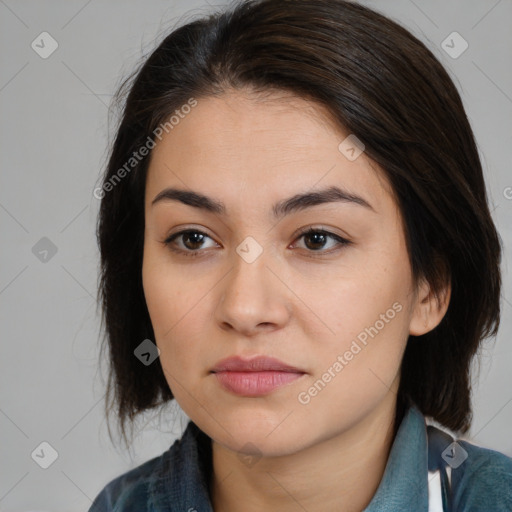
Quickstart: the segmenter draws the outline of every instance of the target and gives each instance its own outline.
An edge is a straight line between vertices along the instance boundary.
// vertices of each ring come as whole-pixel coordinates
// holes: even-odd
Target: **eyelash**
[[[312,253],[329,254],[351,244],[352,242],[335,234],[325,230],[308,227],[309,228],[304,228],[299,231],[299,236],[297,240],[311,234],[319,234],[324,235],[337,241],[338,243],[338,247],[324,252],[320,250],[316,251],[312,250],[307,251]],[[185,234],[200,234],[210,238],[206,233],[196,229],[187,229],[175,233],[162,242],[168,248],[173,252],[189,257],[196,257],[201,256],[201,250],[182,250],[172,246],[172,242],[177,238]]]

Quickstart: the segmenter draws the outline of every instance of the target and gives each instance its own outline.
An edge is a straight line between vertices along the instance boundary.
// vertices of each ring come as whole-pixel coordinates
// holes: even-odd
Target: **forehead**
[[[381,170],[363,153],[354,161],[349,161],[337,147],[349,135],[329,114],[325,107],[317,103],[282,92],[260,95],[244,91],[233,91],[220,96],[197,98],[197,105],[167,132],[163,133],[152,152],[147,179],[146,200],[151,201],[164,187],[175,186],[201,191],[215,197],[224,198],[226,203],[240,201],[242,196],[250,197],[254,202],[257,198],[269,203],[298,192],[340,184],[352,192],[368,197],[376,209],[391,198],[391,190]]]

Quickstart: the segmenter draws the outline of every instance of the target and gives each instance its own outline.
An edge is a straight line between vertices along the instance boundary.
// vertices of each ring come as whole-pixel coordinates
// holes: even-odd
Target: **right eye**
[[[195,257],[200,255],[199,249],[204,248],[200,245],[204,243],[205,238],[209,238],[212,240],[206,233],[198,230],[186,229],[173,234],[166,239],[163,243],[172,251],[186,256]],[[175,247],[175,240],[181,240],[182,247]]]

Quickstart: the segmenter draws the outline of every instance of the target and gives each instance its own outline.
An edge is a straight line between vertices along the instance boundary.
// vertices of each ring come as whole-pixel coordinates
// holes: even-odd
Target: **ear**
[[[409,333],[415,336],[419,336],[431,331],[441,322],[448,308],[451,295],[451,283],[448,281],[443,289],[439,292],[437,296],[432,292],[430,284],[423,278],[417,290],[416,301],[410,323]]]

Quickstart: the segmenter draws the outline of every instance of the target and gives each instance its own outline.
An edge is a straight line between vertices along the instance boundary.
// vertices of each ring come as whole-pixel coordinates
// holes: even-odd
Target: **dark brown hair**
[[[134,355],[135,348],[145,339],[155,340],[144,296],[141,276],[144,227],[144,193],[149,157],[142,159],[112,186],[114,175],[169,117],[192,97],[198,99],[243,88],[263,92],[279,90],[310,99],[327,108],[340,127],[362,140],[367,156],[377,163],[388,178],[405,222],[405,235],[414,281],[426,277],[437,297],[445,283],[451,282],[451,299],[447,313],[435,329],[420,337],[410,336],[402,363],[399,402],[414,402],[423,413],[456,432],[467,432],[471,419],[471,391],[470,364],[482,340],[497,333],[500,318],[501,262],[501,241],[491,217],[483,175],[475,140],[458,93],[447,72],[425,45],[395,22],[357,3],[339,0],[256,0],[235,3],[225,10],[188,23],[171,32],[119,89],[115,99],[122,104],[122,112],[104,175],[97,234],[101,257],[101,273],[98,291],[109,354],[110,368],[105,407],[108,415],[114,407],[125,439],[125,424],[141,412],[169,402],[173,397],[158,360],[146,367]]]

